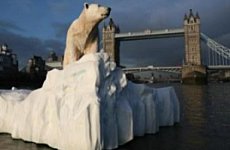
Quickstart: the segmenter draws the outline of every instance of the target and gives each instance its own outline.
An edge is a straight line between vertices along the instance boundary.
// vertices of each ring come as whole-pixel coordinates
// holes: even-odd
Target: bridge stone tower
[[[120,43],[115,38],[115,34],[118,33],[119,33],[119,27],[115,25],[112,19],[113,18],[110,18],[109,23],[106,27],[106,25],[104,25],[103,30],[102,41],[103,39],[103,48],[105,52],[109,54],[110,58],[110,60],[116,62],[117,66],[121,65],[120,64],[120,60],[119,55],[120,52],[119,49]]]
[[[202,65],[201,56],[200,36],[200,18],[197,12],[195,16],[193,13],[191,8],[188,16],[185,13],[184,20],[184,28],[185,48],[185,61],[182,67],[182,82],[205,82],[206,74],[206,68]]]

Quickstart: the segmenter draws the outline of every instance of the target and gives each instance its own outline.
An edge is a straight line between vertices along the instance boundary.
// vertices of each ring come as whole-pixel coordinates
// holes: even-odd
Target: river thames
[[[155,134],[146,135],[143,137],[136,137],[130,142],[124,145],[119,147],[118,150],[187,150],[230,150],[230,83],[211,83],[211,84],[199,86],[195,85],[167,84],[169,85],[157,84],[152,85],[155,87],[169,86],[170,85],[174,87],[178,96],[180,102],[181,112],[181,122],[171,127],[161,127],[159,133]],[[20,140],[12,140],[9,134],[0,134],[0,150],[53,150],[45,145],[38,145],[33,143],[27,142]]]

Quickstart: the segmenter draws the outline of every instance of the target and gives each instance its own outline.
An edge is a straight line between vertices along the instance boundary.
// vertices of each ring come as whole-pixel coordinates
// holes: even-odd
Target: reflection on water
[[[204,100],[205,86],[182,86],[182,96],[184,97],[183,99],[187,101],[183,103],[183,109],[182,114],[185,121],[184,122],[185,125],[189,127],[189,130],[185,130],[184,133],[185,137],[184,138],[184,143],[186,143],[186,145],[192,145],[192,147],[197,148],[195,147],[200,147],[203,149],[204,149],[206,144],[206,140],[204,136],[202,136],[202,132],[205,128],[207,125],[207,123],[206,118],[207,120],[206,112],[204,111],[208,110],[205,108]]]
[[[181,122],[173,127],[165,127],[160,129],[160,132],[154,135],[148,135],[144,137],[135,138],[133,141],[119,148],[119,150],[137,150],[141,149],[150,150],[158,149],[163,150],[230,150],[230,83],[226,83],[224,84],[212,84],[200,86],[191,85],[187,85],[173,84],[176,90],[181,106]],[[163,85],[153,85],[158,87]]]
[[[226,83],[224,84],[212,84],[204,86],[197,86],[174,84],[173,85],[175,88],[179,99],[181,104],[181,122],[172,127],[166,127],[160,128],[160,132],[156,134],[152,135],[147,135],[143,137],[137,137],[132,141],[121,147],[117,150],[155,150],[153,149],[167,150],[230,150],[230,83]],[[43,145],[37,145],[33,143],[28,142],[24,142],[21,140],[12,140],[8,134],[0,134],[0,149],[9,150],[53,150],[47,146]],[[163,85],[153,85],[158,87]]]

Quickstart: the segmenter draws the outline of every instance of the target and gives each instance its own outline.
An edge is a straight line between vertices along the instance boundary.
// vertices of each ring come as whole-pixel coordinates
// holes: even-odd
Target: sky
[[[65,46],[66,31],[71,22],[78,17],[82,10],[84,2],[93,3],[98,3],[112,8],[110,17],[114,20],[115,24],[119,25],[121,32],[134,32],[143,31],[146,29],[156,30],[158,29],[183,28],[183,22],[184,14],[189,12],[189,9],[193,9],[194,13],[198,12],[201,19],[201,31],[216,41],[230,48],[230,0],[93,0],[89,1],[77,0],[1,0],[0,9],[0,44],[7,43],[9,47],[17,54],[21,66],[25,65],[28,59],[35,55],[39,55],[44,57],[44,60],[48,55],[49,51],[53,50],[59,55],[63,55]],[[149,65],[172,66],[179,65],[182,63],[184,55],[184,38],[172,38],[170,39],[157,39],[138,41],[121,42],[120,51],[121,49],[121,64],[125,66],[145,66]],[[204,45],[203,52],[206,49]],[[108,23],[108,19],[104,21]],[[102,25],[100,25],[100,33]]]

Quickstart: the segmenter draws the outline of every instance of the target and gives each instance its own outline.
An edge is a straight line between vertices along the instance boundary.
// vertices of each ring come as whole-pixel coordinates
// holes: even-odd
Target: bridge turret
[[[197,11],[195,18],[196,18],[196,22],[200,24],[200,20],[199,13]]]
[[[115,40],[115,34],[118,33],[119,33],[119,27],[116,25],[115,24],[112,18],[110,18],[108,25],[104,25],[103,30],[103,47],[104,51],[108,53],[110,57],[110,60],[116,62],[116,63],[119,67],[120,63],[119,65],[120,62],[119,57],[119,45],[118,41]]]
[[[192,10],[191,8],[188,17],[187,14],[185,14],[184,19],[184,24],[191,24],[196,23],[200,23],[200,18],[198,12],[196,12],[196,15],[194,15]]]
[[[187,21],[188,17],[186,13],[184,16],[184,21]]]
[[[191,8],[189,11],[189,18],[194,17],[192,10]]]

